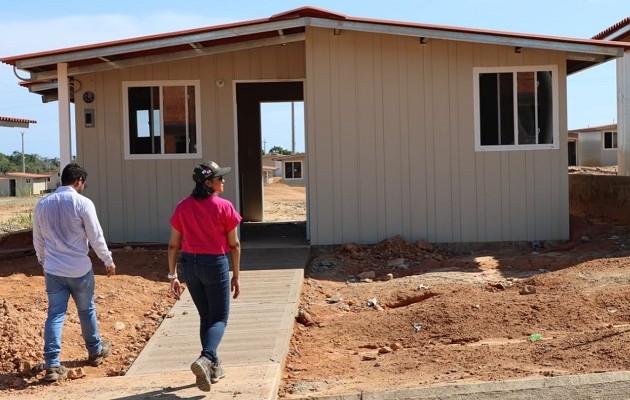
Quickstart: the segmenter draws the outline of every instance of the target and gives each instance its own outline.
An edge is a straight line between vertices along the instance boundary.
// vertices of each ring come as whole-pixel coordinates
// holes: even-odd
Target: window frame
[[[303,161],[299,160],[294,160],[296,161],[285,161],[284,164],[284,175],[283,179],[290,180],[299,180],[303,179]],[[302,175],[298,178],[294,177],[293,170],[294,172],[293,166],[296,162],[300,164],[300,175]],[[291,172],[292,177],[290,178],[289,179],[286,175],[288,170],[286,165],[291,164]]]
[[[618,132],[614,130],[605,130],[607,131],[602,131],[602,149],[605,150],[609,150],[616,151],[618,148]],[[612,135],[611,140],[612,144],[614,144],[614,147],[606,147],[606,135],[607,133]]]
[[[203,153],[202,146],[201,107],[200,80],[149,80],[147,81],[122,81],[122,119],[123,127],[122,131],[124,147],[124,160],[161,160],[184,159],[199,159]],[[160,92],[160,110],[164,110],[163,86],[193,86],[195,91],[195,121],[196,153],[169,153],[147,154],[131,154],[131,148],[129,126],[129,101],[128,96],[129,88],[140,87],[158,87]],[[164,135],[164,126],[163,113],[161,113],[160,126],[161,135]],[[161,140],[163,151],[164,140]]]
[[[555,65],[533,65],[531,66],[482,67],[473,67],[473,95],[475,148],[475,152],[500,151],[552,150],[560,149],[559,120],[559,84],[558,67]],[[486,73],[508,73],[517,74],[521,72],[536,72],[551,72],[551,92],[552,143],[540,144],[521,144],[499,145],[481,145],[481,119],[480,85],[479,83],[480,75]],[[518,120],[518,106],[516,101],[514,101],[513,108],[515,130]],[[516,129],[515,134],[515,141],[518,140],[518,132]],[[518,92],[513,92],[514,98],[516,100]],[[512,85],[518,85],[515,78]]]

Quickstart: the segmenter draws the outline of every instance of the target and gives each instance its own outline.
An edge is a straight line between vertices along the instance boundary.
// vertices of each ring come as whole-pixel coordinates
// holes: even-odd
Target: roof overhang
[[[24,128],[29,128],[29,125],[37,123],[35,120],[26,119],[0,116],[0,127],[8,127],[15,128],[13,127]]]
[[[304,40],[307,27],[327,28],[339,32],[345,30],[417,37],[422,44],[432,39],[439,39],[512,46],[516,49],[533,48],[567,52],[567,73],[572,74],[589,67],[623,56],[625,50],[630,50],[630,44],[592,39],[577,39],[453,27],[350,17],[312,7],[305,7],[279,14],[263,19],[117,41],[4,58],[0,61],[30,74],[19,83],[33,93],[40,94],[44,102],[57,100],[57,68],[59,63],[66,63],[70,82],[79,75],[110,70],[262,47],[286,44]]]

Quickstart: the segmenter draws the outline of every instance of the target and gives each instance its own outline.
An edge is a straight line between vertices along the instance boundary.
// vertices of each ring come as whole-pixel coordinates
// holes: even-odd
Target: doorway
[[[571,166],[576,166],[577,164],[577,145],[576,141],[574,141],[570,140],[569,142],[568,140],[568,165]]]
[[[270,82],[236,83],[236,91],[238,138],[239,193],[240,210],[244,222],[264,222],[263,157],[264,146],[263,141],[261,103],[286,103],[297,102],[302,103],[304,99],[303,90],[303,82]]]

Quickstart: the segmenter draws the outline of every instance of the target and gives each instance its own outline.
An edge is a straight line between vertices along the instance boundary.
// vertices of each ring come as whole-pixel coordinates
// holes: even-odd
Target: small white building
[[[575,153],[575,165],[580,166],[613,166],[618,164],[618,153],[617,124],[604,125],[586,128],[569,130],[569,141],[574,140],[575,144],[572,148]],[[573,158],[569,153],[569,161]],[[572,152],[570,144],[569,152]]]
[[[273,160],[281,163],[281,167],[280,170],[283,178],[283,182],[289,185],[296,186],[306,186],[306,153],[294,153],[296,154],[284,155],[279,155],[273,158]]]
[[[46,192],[50,189],[54,188],[55,184],[50,175],[44,174],[37,174],[16,172],[0,175],[0,196],[7,197],[24,196],[39,195]],[[53,183],[51,188],[51,182]]]

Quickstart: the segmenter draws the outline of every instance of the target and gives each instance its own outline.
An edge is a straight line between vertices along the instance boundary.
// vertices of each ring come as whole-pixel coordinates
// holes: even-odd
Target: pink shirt
[[[239,225],[242,218],[234,208],[231,202],[211,194],[207,199],[198,200],[191,196],[187,197],[179,202],[170,220],[171,227],[183,234],[182,246],[181,250],[188,253],[220,255],[228,253],[231,249],[228,242],[227,234]]]

